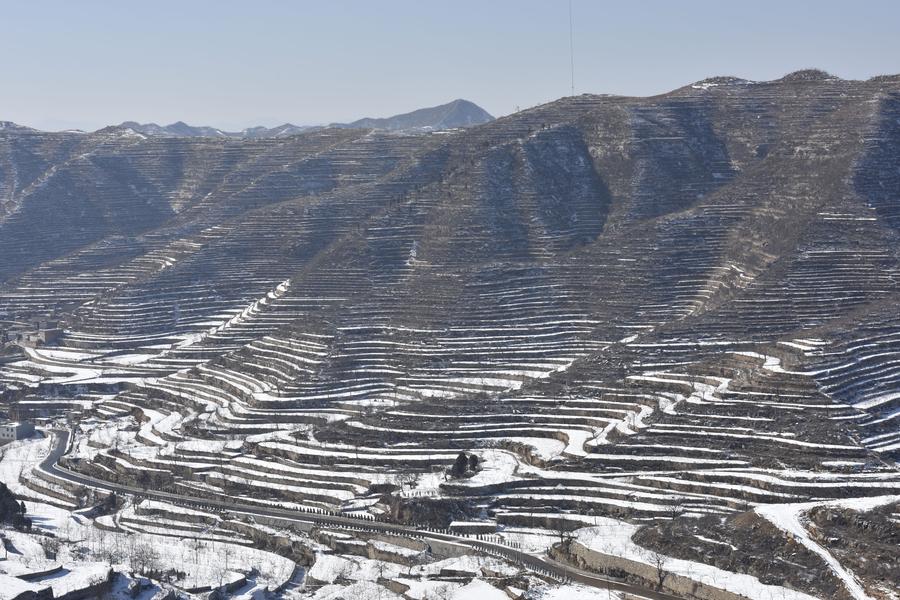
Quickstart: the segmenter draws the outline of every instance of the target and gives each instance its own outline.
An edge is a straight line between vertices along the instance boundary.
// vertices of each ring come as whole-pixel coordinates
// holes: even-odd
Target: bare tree
[[[60,540],[55,537],[51,537],[47,536],[42,539],[40,543],[44,551],[46,558],[51,560],[55,560],[61,545]]]
[[[334,581],[337,583],[349,583],[352,579],[353,574],[358,570],[358,565],[346,559],[335,571],[335,576]]]
[[[647,550],[646,556],[654,570],[655,574],[657,587],[661,591],[666,578],[668,575],[667,567],[669,560],[668,556],[656,550]]]
[[[453,585],[448,583],[444,583],[435,586],[428,591],[424,597],[427,600],[450,600],[454,595],[455,589]]]
[[[573,538],[572,528],[566,520],[560,516],[557,518],[550,521],[553,530],[559,537],[559,542],[561,547],[565,546],[565,543]]]
[[[222,587],[225,583],[226,578],[229,572],[229,563],[232,553],[232,549],[230,544],[224,544],[224,547],[222,551],[219,555],[223,560],[218,571],[219,579],[219,587]]]
[[[417,474],[411,471],[403,471],[397,475],[397,481],[401,484],[401,488],[412,489],[416,482],[418,478]]]
[[[136,544],[132,550],[129,558],[132,571],[141,574],[145,574],[150,571],[158,569],[159,554],[151,544],[145,542]]]
[[[670,519],[674,520],[681,516],[684,512],[684,508],[683,499],[679,498],[674,503],[667,505],[667,512]]]

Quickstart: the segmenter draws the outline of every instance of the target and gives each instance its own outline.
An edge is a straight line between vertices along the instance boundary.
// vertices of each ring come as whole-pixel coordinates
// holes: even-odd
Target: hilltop
[[[469,127],[486,123],[494,119],[490,114],[476,104],[463,99],[457,99],[446,104],[414,111],[385,118],[365,118],[346,124],[336,124],[332,126],[355,128],[369,128],[392,131],[437,130],[442,130]]]

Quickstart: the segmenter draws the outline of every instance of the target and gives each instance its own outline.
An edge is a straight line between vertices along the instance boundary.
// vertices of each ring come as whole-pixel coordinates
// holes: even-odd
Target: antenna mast
[[[570,41],[570,60],[571,82],[571,95],[575,96],[575,84],[574,53],[574,34],[573,19],[572,0],[569,0],[569,9]]]

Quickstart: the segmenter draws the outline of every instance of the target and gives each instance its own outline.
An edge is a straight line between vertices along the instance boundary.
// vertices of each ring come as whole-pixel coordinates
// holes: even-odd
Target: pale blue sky
[[[455,0],[442,2],[402,0],[253,1],[203,0],[106,1],[0,0],[0,118],[42,128],[95,128],[125,120],[154,121],[165,124],[177,120],[232,129],[259,124],[316,124],[393,114],[462,97],[474,101],[497,116],[569,94],[569,25],[567,0]],[[574,0],[576,92],[646,95],[663,92],[711,75],[730,74],[753,79],[771,79],[800,68],[816,66],[848,79],[900,71],[900,0],[624,1]]]

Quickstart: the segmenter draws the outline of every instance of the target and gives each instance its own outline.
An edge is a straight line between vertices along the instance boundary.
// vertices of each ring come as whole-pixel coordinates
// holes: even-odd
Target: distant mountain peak
[[[442,130],[469,127],[489,122],[495,120],[493,116],[473,102],[459,98],[442,105],[420,109],[410,112],[383,118],[365,118],[346,124],[332,124],[336,127],[365,128],[380,129],[394,131],[415,131]]]
[[[883,74],[881,75],[877,75],[870,78],[869,81],[873,82],[886,83],[896,83],[900,82],[900,74]]]
[[[694,85],[710,84],[715,85],[739,85],[748,83],[749,81],[743,78],[732,76],[712,76],[696,82]]]
[[[751,81],[741,78],[733,76],[714,76],[698,81],[690,85],[690,88],[707,90],[714,87],[725,86],[746,85],[752,83]]]
[[[11,121],[0,121],[0,130],[8,129],[25,130],[31,129],[31,128],[21,125]]]
[[[170,124],[162,126],[155,123],[140,123],[133,121],[126,121],[115,127],[123,129],[128,129],[145,136],[170,137],[201,137],[242,139],[243,138],[258,138],[285,137],[303,132],[311,128],[286,123],[273,128],[269,128],[262,126],[250,127],[238,132],[231,132],[208,126],[192,126],[180,120]]]
[[[815,81],[838,80],[839,78],[823,70],[817,69],[804,69],[789,73],[777,80],[779,82],[800,82]]]

